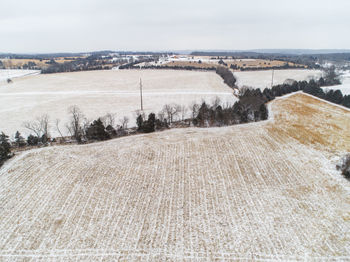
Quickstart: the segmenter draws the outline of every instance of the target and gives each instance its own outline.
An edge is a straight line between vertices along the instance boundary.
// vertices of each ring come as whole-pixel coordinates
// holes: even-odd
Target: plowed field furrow
[[[51,147],[27,152],[8,161],[0,170],[0,261],[167,261],[260,260],[337,260],[342,261],[350,259],[350,184],[335,169],[336,160],[350,149],[350,112],[300,93],[274,100],[271,105],[274,118],[268,121],[228,127],[203,129],[177,129],[156,133],[122,138],[104,142],[78,146]]]

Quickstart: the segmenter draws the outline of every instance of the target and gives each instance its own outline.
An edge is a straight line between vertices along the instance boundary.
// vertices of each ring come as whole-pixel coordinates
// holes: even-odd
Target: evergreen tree
[[[39,140],[39,138],[35,136],[31,135],[29,135],[27,139],[27,144],[33,146],[38,144]]]
[[[267,120],[268,118],[268,112],[267,108],[265,104],[262,104],[259,109],[260,113],[261,120]]]
[[[142,131],[143,129],[143,118],[141,114],[136,118],[138,119],[136,119],[138,130],[138,131]]]
[[[350,95],[345,95],[342,102],[342,105],[346,107],[350,108]]]
[[[104,126],[100,118],[96,119],[98,120],[93,121],[90,125],[86,130],[86,135],[87,139],[92,140],[106,140],[110,138],[110,135],[106,131]]]
[[[155,130],[155,124],[156,120],[155,115],[154,113],[150,113],[148,117],[148,119],[144,124],[143,128],[143,132],[147,133],[154,132]]]
[[[17,131],[15,135],[15,142],[18,147],[22,147],[26,145],[25,139],[22,137],[19,131]]]
[[[11,148],[10,142],[9,141],[9,137],[2,132],[0,135],[0,167],[3,164],[6,159],[10,158]]]

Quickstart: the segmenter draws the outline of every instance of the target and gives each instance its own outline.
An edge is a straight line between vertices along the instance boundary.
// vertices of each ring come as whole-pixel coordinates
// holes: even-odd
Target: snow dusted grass
[[[22,126],[23,122],[32,120],[45,113],[49,115],[51,120],[51,135],[58,135],[54,127],[55,118],[61,119],[61,130],[66,133],[65,124],[68,120],[68,108],[73,105],[77,105],[90,120],[95,119],[108,113],[116,113],[116,120],[126,116],[130,118],[129,125],[136,126],[135,113],[140,107],[139,81],[142,76],[143,88],[143,101],[146,114],[152,112],[158,113],[166,103],[176,103],[187,106],[193,101],[199,102],[203,99],[210,103],[217,96],[221,98],[223,102],[233,103],[237,99],[233,96],[232,91],[215,72],[199,72],[172,70],[123,70],[119,71],[111,70],[108,71],[94,71],[40,75],[18,80],[12,84],[0,88],[0,121],[3,125],[0,130],[12,135],[18,130],[26,134],[26,130]]]
[[[234,74],[237,79],[237,84],[239,87],[246,86],[263,89],[267,87],[271,89],[272,70],[265,70],[261,71],[250,71],[234,72]],[[313,78],[318,79],[321,75],[321,71],[317,70],[292,69],[291,69],[286,70],[274,70],[274,85],[283,84],[285,80],[290,79],[297,80],[295,81],[309,80]]]
[[[272,102],[270,106],[274,112],[274,118],[268,121],[228,127],[203,129],[197,128],[175,129],[158,133],[128,137],[81,146],[54,147],[29,151],[10,160],[0,171],[0,261],[24,260],[100,261],[129,260],[227,260],[232,259],[293,260],[350,259],[350,211],[349,182],[342,178],[329,159],[340,151],[350,151],[350,112],[302,94],[296,94]]]

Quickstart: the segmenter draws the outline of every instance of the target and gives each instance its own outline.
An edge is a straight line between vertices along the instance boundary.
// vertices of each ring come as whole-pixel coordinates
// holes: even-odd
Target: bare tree
[[[101,118],[101,120],[103,123],[105,127],[109,126],[109,125],[113,127],[114,127],[115,123],[115,118],[116,114],[108,113],[106,115]]]
[[[82,123],[82,135],[85,135],[85,130],[87,130],[87,129],[93,121],[94,120],[89,119],[85,117],[84,116]]]
[[[84,119],[84,116],[80,109],[76,106],[74,105],[69,108],[68,111],[70,115],[70,120],[66,127],[72,136],[79,142],[81,141],[81,136],[82,138],[83,132],[82,123]]]
[[[191,115],[192,119],[196,118],[198,114],[200,106],[200,105],[195,102],[192,102],[192,103],[189,108],[190,112],[191,110]]]
[[[36,118],[34,121],[30,122],[25,122],[23,125],[23,126],[31,131],[33,131],[37,137],[41,137],[44,135],[45,135],[47,139],[49,136],[49,116],[46,114]]]
[[[37,122],[37,121],[34,121],[30,122],[25,122],[24,121],[23,126],[29,130],[34,132],[37,137],[41,137],[41,130],[40,123]]]
[[[61,132],[59,127],[60,119],[56,119],[55,123],[56,129],[60,135],[63,141],[65,140]]]
[[[45,114],[40,117],[39,117],[38,121],[39,120],[43,135],[47,138],[49,138],[49,116],[46,114]]]
[[[215,110],[220,104],[221,106],[221,100],[217,95],[212,101],[212,106]]]
[[[180,108],[181,121],[185,121],[184,120],[186,116],[187,111],[187,107],[183,105],[181,105]]]
[[[166,111],[162,110],[158,113],[158,119],[162,122],[164,122],[165,118],[165,112]]]
[[[177,104],[168,104],[164,105],[164,106],[162,110],[166,115],[169,123],[172,123],[175,117],[179,114],[181,110],[181,106]]]
[[[244,95],[248,90],[252,90],[254,88],[247,86],[241,86],[243,87],[239,88],[239,94],[237,95],[241,96],[245,96]]]
[[[125,116],[121,119],[119,120],[121,121],[119,121],[123,129],[127,129],[127,126],[129,122],[129,118],[126,116]]]

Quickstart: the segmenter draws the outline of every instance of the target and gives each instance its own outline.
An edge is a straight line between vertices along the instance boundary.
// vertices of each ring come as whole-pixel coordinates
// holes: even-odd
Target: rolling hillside
[[[73,261],[156,260],[272,259],[289,260],[316,259],[350,259],[350,184],[335,169],[336,162],[343,153],[350,150],[350,111],[321,101],[304,94],[299,93],[274,100],[270,105],[273,114],[269,121],[219,128],[203,128],[175,129],[157,133],[122,138],[100,143],[78,146],[60,146],[29,151],[17,156],[6,163],[0,171],[0,261],[50,260]]]

